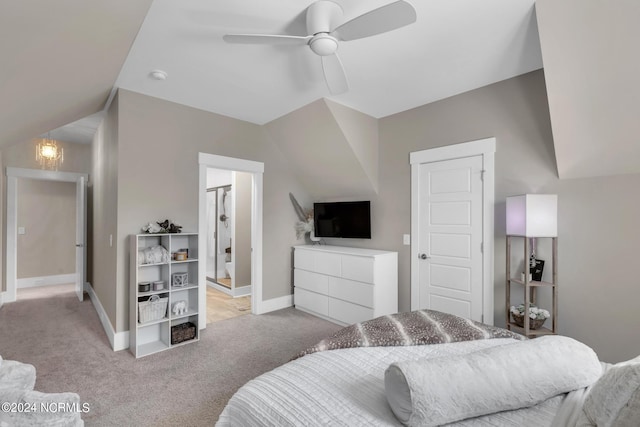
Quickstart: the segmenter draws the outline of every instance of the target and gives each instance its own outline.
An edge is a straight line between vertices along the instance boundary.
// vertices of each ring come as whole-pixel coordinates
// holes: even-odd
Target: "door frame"
[[[17,301],[17,230],[18,226],[17,209],[17,184],[19,178],[64,182],[71,182],[75,183],[82,177],[88,182],[88,174],[82,173],[66,172],[8,167],[6,169],[7,182],[6,205],[6,220],[7,224],[5,264],[5,270],[6,290],[3,294],[3,302],[9,303]],[[84,227],[86,228],[86,217]]]
[[[421,250],[418,246],[420,231],[419,219],[420,213],[420,164],[450,160],[467,157],[482,156],[483,178],[483,222],[482,229],[483,251],[483,311],[483,322],[490,325],[494,325],[494,237],[495,165],[496,137],[484,139],[413,152],[410,153],[411,178],[411,235],[410,290],[411,310],[418,310],[420,298],[419,271],[418,255]]]
[[[252,177],[252,212],[251,221],[252,225],[251,242],[251,278],[252,283],[251,310],[252,314],[260,314],[264,313],[262,298],[262,254],[263,232],[263,185],[264,163],[260,162],[211,154],[199,152],[198,156],[199,168],[199,186],[198,195],[199,211],[198,230],[199,234],[198,245],[199,258],[205,259],[206,249],[207,218],[206,207],[207,169],[211,168],[250,173]],[[200,329],[206,328],[206,272],[204,266],[198,269],[199,298],[199,325]]]
[[[76,261],[75,286],[75,291],[78,298],[81,303],[84,299],[84,292],[87,285],[87,215],[87,179],[83,176],[79,176],[76,182],[76,234],[75,257]],[[81,216],[82,220],[78,220]]]

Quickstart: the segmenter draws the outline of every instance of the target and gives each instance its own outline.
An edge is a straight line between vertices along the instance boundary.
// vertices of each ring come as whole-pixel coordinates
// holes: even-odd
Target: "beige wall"
[[[25,228],[25,234],[19,234],[17,240],[17,279],[75,273],[76,268],[75,263],[76,187],[75,183],[25,179],[19,179],[17,186],[17,226]]]
[[[638,314],[638,302],[640,298],[640,280],[637,275],[636,259],[640,240],[640,228],[637,223],[640,216],[640,199],[637,195],[640,187],[640,173],[610,177],[562,180],[540,190],[558,194],[559,224],[559,270],[560,332],[580,340],[593,347],[603,360],[611,362],[626,360],[640,354],[640,318]]]
[[[637,333],[615,333],[622,328],[627,332],[640,330],[640,318],[635,315],[634,303],[640,299],[640,287],[634,277],[633,264],[630,259],[640,238],[640,229],[637,225],[640,209],[640,199],[634,196],[634,188],[640,184],[640,175],[630,175],[608,178],[560,181],[556,174],[543,71],[528,74],[385,118],[380,120],[380,171],[381,183],[379,196],[372,200],[373,239],[369,242],[357,240],[358,245],[397,250],[399,254],[400,309],[408,311],[410,306],[410,269],[409,246],[402,246],[402,233],[410,233],[410,152],[489,137],[496,137],[497,143],[495,178],[496,182],[495,229],[495,323],[504,326],[505,256],[505,198],[509,195],[546,192],[559,194],[559,332],[582,340],[593,347],[604,360],[614,362],[640,355],[640,340]]]
[[[430,148],[492,137],[496,137],[497,143],[496,162],[496,235],[504,234],[504,200],[507,195],[520,194],[527,191],[538,191],[542,185],[556,180],[552,141],[542,72],[535,72],[381,119],[379,124],[380,130],[381,162],[380,166],[381,182],[379,198],[372,200],[372,246],[399,251],[400,309],[405,311],[410,309],[409,246],[402,245],[402,233],[410,233],[410,176],[409,153]],[[504,286],[499,279],[496,283],[495,318],[498,322],[503,316],[502,294]],[[495,270],[497,279],[504,270],[503,259],[496,254]],[[503,246],[499,239],[495,241],[498,252]]]
[[[410,232],[410,152],[496,136],[495,277],[495,323],[501,325],[504,321],[504,280],[505,262],[504,239],[504,204],[505,196],[530,192],[553,192],[559,195],[559,230],[560,332],[581,339],[594,348],[603,360],[614,362],[640,354],[639,340],[633,335],[640,325],[632,304],[640,298],[640,287],[634,277],[630,260],[639,237],[636,222],[640,209],[640,204],[633,194],[640,181],[639,175],[562,181],[557,178],[543,72],[538,71],[381,119],[379,123],[379,195],[371,197],[373,239],[340,241],[344,245],[380,248],[399,251],[399,296],[401,311],[410,308],[409,247],[402,245],[402,235]],[[204,152],[265,162],[264,224],[264,300],[290,294],[291,279],[290,246],[296,243],[293,225],[297,221],[287,194],[291,192],[305,205],[313,201],[293,177],[283,156],[261,127],[176,104],[120,90],[116,126],[119,143],[117,185],[117,237],[117,276],[103,282],[109,297],[101,301],[111,316],[115,313],[117,331],[127,330],[127,237],[151,219],[166,217],[182,223],[188,232],[197,228],[197,152]],[[615,333],[622,326],[625,332]]]
[[[374,194],[378,189],[378,131],[376,119],[349,108],[324,99],[319,99],[288,114],[272,121],[263,126],[285,156],[297,179],[315,200],[329,200],[356,194]]]
[[[2,161],[2,173],[0,178],[0,182],[2,186],[2,197],[0,201],[0,215],[2,226],[2,236],[6,236],[6,168],[11,167],[30,169],[41,169],[35,158],[36,148],[38,142],[37,138],[9,146],[3,147],[0,157]],[[58,170],[61,172],[90,173],[91,163],[91,145],[87,144],[76,144],[63,141],[59,141],[60,145],[64,148],[64,161]],[[5,276],[4,271],[4,263],[6,247],[6,239],[2,237],[2,254],[0,263],[3,267],[1,280],[2,284],[2,290],[6,290]],[[89,271],[87,278],[90,278]]]
[[[112,325],[115,326],[117,317],[116,298],[116,276],[117,256],[115,243],[117,236],[117,184],[118,162],[117,152],[118,142],[118,105],[117,94],[109,109],[104,122],[98,129],[94,138],[92,157],[92,177],[88,190],[88,197],[91,201],[91,208],[89,209],[92,213],[90,221],[92,227],[90,232],[91,240],[89,261],[93,272],[91,284]],[[113,236],[113,245],[109,237]]]
[[[4,267],[5,261],[6,241],[4,237],[5,235],[6,222],[5,211],[6,194],[5,190],[6,186],[6,179],[3,166],[0,176],[0,187],[2,190],[2,196],[0,199],[0,240],[0,272],[2,276],[0,279],[0,308],[3,303],[2,293],[6,290],[5,277],[5,271]],[[0,151],[0,165],[3,165],[3,159],[4,160],[2,151]]]
[[[235,239],[233,243],[233,257],[235,273],[234,287],[239,287],[251,285],[251,236],[252,232],[251,225],[252,176],[250,173],[236,172],[234,184],[235,192],[235,209],[233,213],[233,218],[235,230]]]
[[[640,3],[636,0],[608,1],[596,0],[536,0],[535,6],[542,57],[544,65],[559,176],[563,179],[613,175],[631,173],[640,173],[640,146],[638,139],[640,124],[637,101],[640,97],[640,86],[637,81],[640,70],[640,55],[629,53],[637,50],[637,42],[640,38],[640,27],[637,23],[640,12]]]
[[[139,232],[144,224],[156,218],[168,218],[181,224],[184,231],[198,231],[198,152],[208,153],[263,162],[265,166],[264,181],[263,296],[265,300],[291,294],[291,246],[297,243],[294,227],[296,217],[287,193],[303,194],[278,148],[260,126],[135,93],[121,90],[117,102],[117,124],[111,123],[117,130],[117,229],[113,244],[117,246],[116,277],[112,279],[105,274],[99,285],[104,286],[108,296],[99,296],[113,323],[112,315],[115,311],[115,331],[128,330],[128,236]],[[96,259],[94,263],[96,270],[99,263]],[[106,208],[113,209],[114,202]],[[96,241],[96,252],[100,243]]]
[[[3,162],[5,167],[12,167],[32,169],[41,169],[41,167],[35,158],[37,144],[40,142],[37,138],[3,148]],[[58,141],[60,146],[64,149],[64,162],[59,166],[58,171],[65,172],[90,173],[91,163],[91,144],[81,144]]]

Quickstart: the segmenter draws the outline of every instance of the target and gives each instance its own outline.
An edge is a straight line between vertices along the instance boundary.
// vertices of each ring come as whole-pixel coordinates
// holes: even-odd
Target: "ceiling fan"
[[[244,44],[308,45],[313,52],[321,57],[325,80],[329,89],[332,94],[339,94],[348,91],[348,82],[341,62],[336,53],[340,42],[364,38],[394,30],[410,24],[416,21],[416,13],[413,7],[407,2],[400,0],[370,11],[341,24],[337,25],[342,17],[342,8],[335,2],[328,0],[318,0],[308,7],[306,13],[306,27],[309,35],[305,36],[254,34],[229,34],[222,37],[226,42]]]

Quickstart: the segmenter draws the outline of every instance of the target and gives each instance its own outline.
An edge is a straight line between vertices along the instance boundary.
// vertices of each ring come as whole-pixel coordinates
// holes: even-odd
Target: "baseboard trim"
[[[17,294],[14,289],[14,291],[13,292],[5,291],[0,293],[0,297],[2,301],[2,303],[7,303],[16,302],[17,300]]]
[[[230,296],[234,296],[231,290],[231,289],[225,287],[214,282],[208,281],[207,282],[207,286],[211,287],[225,294]]]
[[[260,302],[254,314],[263,314],[293,306],[293,295],[287,295],[282,297],[274,298]]]
[[[234,298],[251,295],[252,291],[252,286],[248,285],[232,289],[227,288],[217,283],[207,280],[207,286],[208,286],[221,292]]]
[[[244,296],[249,295],[251,295],[252,291],[252,286],[250,285],[246,285],[248,286],[243,286],[238,288],[234,288],[233,291],[233,297],[235,298]]]
[[[64,284],[75,283],[76,279],[76,273],[72,273],[70,274],[66,274],[45,276],[25,278],[17,279],[16,283],[17,289],[45,286],[57,285]]]
[[[95,308],[113,350],[116,351],[123,350],[129,348],[129,331],[115,332],[110,322],[107,314],[102,305],[91,284],[87,282],[84,287],[89,296],[91,301]]]

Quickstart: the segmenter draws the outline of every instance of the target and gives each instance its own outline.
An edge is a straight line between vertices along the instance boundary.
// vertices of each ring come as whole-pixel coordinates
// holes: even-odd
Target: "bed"
[[[484,426],[583,426],[596,425],[585,418],[583,409],[590,387],[612,366],[599,363],[593,351],[579,342],[577,349],[562,349],[545,364],[544,370],[523,366],[512,356],[523,347],[546,344],[540,339],[528,340],[511,332],[453,316],[427,310],[388,316],[348,327],[315,346],[302,352],[288,363],[262,375],[243,386],[230,400],[219,418],[217,426],[388,426],[417,425]],[[458,374],[455,387],[446,386],[447,376],[440,378],[445,384],[440,390],[465,389],[459,384],[473,383],[473,378],[464,376],[456,363],[468,361],[482,357],[478,375],[484,375],[481,381],[491,383],[483,394],[502,393],[496,396],[497,411],[489,412],[485,407],[481,415],[442,424],[446,417],[427,420],[412,415],[412,419],[399,417],[391,399],[388,378],[390,367],[427,366],[439,363],[451,374]],[[558,393],[544,383],[548,397],[529,405],[523,396],[509,394],[508,365],[512,365],[516,385],[535,376],[556,378],[574,366],[580,380]],[[469,394],[470,390],[461,390],[469,399],[451,395],[453,405],[444,411],[454,412],[457,419],[468,400],[477,400],[478,393]],[[638,372],[638,384],[632,384],[630,390],[637,390],[637,401],[633,404],[640,407],[640,357],[631,367]],[[632,404],[632,411],[625,415],[636,424],[597,424],[602,425],[638,425],[636,409]],[[584,351],[587,360],[583,366],[573,355]],[[567,364],[554,370],[554,360],[565,358]],[[507,410],[510,402],[518,400],[517,409]],[[433,400],[432,390],[426,390],[426,401]],[[504,399],[505,392],[514,399]],[[530,377],[517,377],[523,372]],[[412,388],[412,398],[418,395]],[[502,355],[507,355],[507,359],[499,360]]]

